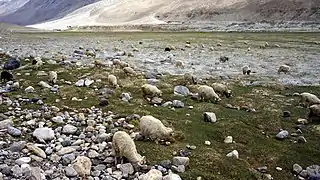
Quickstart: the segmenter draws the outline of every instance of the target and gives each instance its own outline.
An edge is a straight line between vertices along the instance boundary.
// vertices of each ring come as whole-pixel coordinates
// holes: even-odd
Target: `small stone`
[[[8,134],[12,135],[13,136],[20,136],[22,134],[21,130],[18,129],[14,127],[10,126],[8,126],[7,130]]]
[[[130,175],[134,173],[134,169],[131,163],[127,163],[125,164],[121,164],[120,169],[123,175]]]
[[[7,129],[8,127],[13,125],[13,121],[10,119],[6,120],[0,121],[0,130],[3,129]]]
[[[285,130],[283,130],[279,132],[276,136],[276,138],[281,140],[287,138],[289,134],[289,132]]]
[[[264,174],[264,176],[265,176],[267,180],[272,180],[273,178],[271,174]]]
[[[211,144],[211,142],[209,141],[205,141],[205,143],[204,144],[208,146],[212,145]]]
[[[43,128],[39,128],[35,129],[34,133],[33,131],[33,136],[35,137],[40,141],[44,140],[45,141],[54,139],[55,135],[53,130],[50,128],[45,127]]]
[[[60,156],[67,154],[73,153],[75,150],[74,148],[70,147],[65,147],[63,148],[62,148],[56,153]]]
[[[307,166],[306,170],[309,177],[315,177],[313,178],[317,177],[320,177],[320,166],[318,165],[312,165],[308,167]]]
[[[166,102],[161,106],[165,107],[169,107],[172,106],[172,102],[170,101]]]
[[[298,174],[304,169],[298,164],[294,164],[293,167],[293,172],[297,174]]]
[[[215,123],[217,121],[215,113],[211,112],[204,112],[203,117],[204,115],[204,121],[206,122],[210,122]]]
[[[187,166],[188,166],[189,162],[189,158],[188,157],[184,157],[176,156],[178,157],[174,157],[172,161],[172,164],[176,166],[182,165]]]
[[[78,156],[73,164],[73,168],[77,171],[80,176],[89,175],[90,175],[91,171],[91,167],[92,165],[91,161],[88,157],[82,156]]]
[[[15,164],[22,165],[23,164],[27,164],[31,162],[31,158],[29,157],[23,157],[21,158],[20,158],[15,161],[17,163]]]
[[[27,93],[33,93],[34,92],[34,88],[31,86],[30,86],[26,88],[25,91]]]
[[[228,144],[233,143],[233,137],[231,136],[227,136],[224,141],[224,143]]]
[[[175,86],[174,89],[174,95],[187,96],[191,93],[190,92],[188,88],[184,86]]]
[[[139,178],[139,179],[144,180],[162,180],[162,175],[161,171],[155,169],[151,169],[148,173],[145,174],[140,177]]]
[[[226,156],[229,157],[233,157],[237,159],[239,158],[239,154],[237,150],[233,150],[233,151],[227,154]]]
[[[31,151],[42,158],[46,158],[46,153],[41,149],[33,144],[29,143],[25,145],[27,146],[26,147]]]
[[[160,105],[162,103],[163,99],[158,97],[153,97],[151,101],[152,104],[155,104]]]
[[[88,153],[88,157],[91,158],[96,158],[100,156],[100,154],[94,150],[90,150]]]
[[[309,123],[307,119],[299,118],[297,121],[297,123],[305,125]]]
[[[77,131],[77,127],[76,127],[72,125],[68,124],[64,126],[62,130],[62,133],[67,134],[73,134]]]
[[[72,167],[68,166],[65,168],[65,175],[68,177],[74,177],[78,175],[77,171]]]
[[[86,86],[85,85],[85,80],[81,79],[79,80],[75,83],[75,86],[80,87]]]
[[[88,87],[95,82],[93,81],[95,80],[86,79],[84,83],[85,86]]]
[[[267,166],[262,166],[264,167],[258,167],[257,170],[262,173],[266,173],[267,171]]]
[[[172,106],[176,108],[183,108],[184,107],[184,103],[182,101],[178,100],[173,100],[172,102]]]
[[[278,171],[282,171],[282,168],[280,167],[276,167],[277,172]]]
[[[99,104],[99,106],[107,106],[109,104],[108,99],[104,98],[101,98]]]

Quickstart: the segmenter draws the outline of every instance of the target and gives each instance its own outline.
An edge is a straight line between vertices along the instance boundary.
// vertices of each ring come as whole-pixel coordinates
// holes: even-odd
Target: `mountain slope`
[[[12,0],[10,1],[4,1],[3,6],[6,7],[7,11],[10,11],[10,5],[12,13],[6,13],[0,14],[0,22],[5,22],[14,24],[23,25],[33,24],[49,20],[56,19],[60,18],[75,10],[84,6],[93,3],[99,0],[24,0],[27,2],[19,8],[16,8],[20,6],[18,6],[12,6],[17,2],[22,0]],[[20,2],[19,5],[23,4]]]
[[[156,1],[152,0],[84,0],[70,0],[66,1],[48,0],[43,1],[39,0],[32,0],[27,3],[16,11],[3,17],[0,17],[0,21],[26,25],[33,24],[30,27],[45,29],[65,29],[69,26],[113,25],[136,24],[158,24],[165,23],[169,21],[193,22],[202,21],[248,21],[252,22],[267,21],[311,21],[320,22],[320,0],[200,0],[160,0]]]

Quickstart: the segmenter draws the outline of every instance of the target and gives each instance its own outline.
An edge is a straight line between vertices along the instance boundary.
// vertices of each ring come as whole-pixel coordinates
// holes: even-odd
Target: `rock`
[[[4,70],[12,70],[16,69],[20,67],[20,61],[16,59],[12,58],[11,57],[8,61],[7,59],[7,63],[6,61],[3,67]]]
[[[65,175],[68,177],[74,177],[78,175],[77,171],[72,167],[68,166],[65,168]]]
[[[155,169],[151,169],[148,173],[145,174],[140,177],[139,178],[139,179],[144,180],[162,180],[162,175],[161,171]]]
[[[53,87],[51,86],[47,83],[43,81],[41,81],[37,84],[40,86],[44,88],[52,89],[51,88]]]
[[[65,123],[64,122],[64,121],[63,117],[59,116],[55,116],[57,117],[53,117],[51,120],[56,123],[61,124]]]
[[[100,156],[100,154],[94,150],[89,150],[88,155],[89,158],[96,158]]]
[[[12,167],[11,171],[13,172],[13,176],[18,177],[22,176],[22,169],[17,165],[16,165]]]
[[[174,89],[174,95],[187,96],[191,93],[190,92],[188,88],[184,86],[175,86]]]
[[[24,141],[18,141],[20,142],[15,142],[12,144],[11,144],[10,148],[9,148],[11,152],[20,152],[25,146],[26,142]]]
[[[125,176],[130,175],[134,173],[134,169],[131,163],[127,163],[125,164],[121,164],[120,169],[123,175]]]
[[[99,106],[107,106],[109,103],[107,99],[105,98],[101,98],[99,104]]]
[[[34,133],[33,131],[33,136],[37,138],[39,141],[43,141],[43,140],[45,141],[54,139],[55,135],[53,130],[50,128],[45,127],[43,128],[39,128],[35,129]]]
[[[27,93],[33,93],[34,92],[34,88],[31,86],[30,86],[26,88],[25,91]]]
[[[204,144],[208,146],[212,145],[211,144],[211,142],[209,141],[205,141],[205,143]]]
[[[320,177],[320,166],[318,165],[313,165],[311,166],[310,166],[306,168],[308,176],[313,177],[317,176]]]
[[[67,165],[71,164],[71,162],[75,160],[75,156],[74,153],[70,153],[72,154],[66,154],[62,156],[62,164],[67,166]]]
[[[279,132],[276,136],[276,138],[281,140],[287,138],[289,134],[289,132],[285,130],[283,130]]]
[[[169,102],[166,102],[161,106],[166,107],[172,106],[172,102],[171,101],[167,101]]]
[[[8,134],[12,135],[13,136],[20,136],[22,134],[21,130],[18,129],[14,127],[10,126],[8,126],[7,130]]]
[[[23,157],[18,159],[14,162],[19,165],[26,164],[30,163],[31,162],[31,158],[29,157]]]
[[[46,155],[44,151],[38,147],[33,144],[29,143],[25,145],[27,146],[26,147],[31,151],[42,158],[46,158]]]
[[[189,162],[189,158],[187,157],[180,157],[178,156],[173,158],[172,163],[173,165],[177,166],[181,165],[188,166]]]
[[[163,180],[182,180],[180,176],[177,174],[175,174],[171,172],[169,174],[163,177]]]
[[[68,124],[64,126],[62,130],[62,133],[67,134],[73,134],[77,131],[77,127],[76,127],[72,125]]]
[[[297,121],[297,123],[305,125],[309,123],[307,119],[299,118]]]
[[[231,136],[227,136],[224,141],[224,143],[228,144],[233,143],[233,137]]]
[[[65,148],[61,148],[57,153],[57,155],[61,156],[67,154],[73,153],[75,150],[74,148],[70,147],[63,147]]]
[[[278,171],[282,171],[282,168],[280,167],[276,167],[277,172]]]
[[[203,117],[204,117],[204,121],[206,122],[210,122],[215,123],[217,121],[215,113],[211,112],[204,112]]]
[[[82,156],[78,156],[73,164],[73,167],[77,172],[80,176],[90,175],[91,171],[91,167],[92,165],[91,161],[88,157]]]
[[[5,129],[9,128],[8,127],[13,125],[13,121],[10,119],[6,120],[0,121],[0,130]]]
[[[75,84],[75,86],[80,87],[86,86],[85,85],[85,80],[83,79],[78,80]]]
[[[220,56],[219,61],[223,63],[230,60],[229,59],[229,58],[225,56]]]
[[[131,93],[121,93],[120,98],[121,100],[126,102],[130,102],[131,98],[132,100]]]
[[[239,154],[237,150],[233,150],[233,151],[227,154],[226,156],[229,157],[233,157],[237,159],[239,158]]]
[[[176,108],[183,108],[184,107],[184,103],[182,101],[178,100],[173,100],[172,102],[172,106]]]
[[[162,103],[163,99],[158,97],[153,97],[151,101],[152,104],[155,104],[160,105]]]
[[[293,167],[293,172],[297,174],[298,174],[304,169],[298,164],[294,164]]]
[[[95,82],[93,81],[95,80],[86,79],[84,83],[85,86],[88,87]]]
[[[177,166],[179,167],[173,168],[176,172],[180,173],[184,173],[185,171],[185,167],[186,166],[182,165]],[[175,167],[174,165],[173,167]]]
[[[31,167],[31,171],[29,171],[29,175],[28,175],[30,180],[44,180],[46,179],[44,174],[42,172],[44,171],[38,167]]]
[[[262,166],[264,167],[258,167],[257,170],[262,173],[266,173],[267,171],[267,166]]]

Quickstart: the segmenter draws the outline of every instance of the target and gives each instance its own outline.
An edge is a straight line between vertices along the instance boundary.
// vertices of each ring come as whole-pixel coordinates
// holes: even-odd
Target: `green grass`
[[[279,128],[283,128],[291,132],[295,132],[295,122],[297,118],[306,116],[307,110],[296,106],[298,98],[290,95],[291,93],[308,91],[320,95],[318,87],[290,87],[284,91],[276,88],[256,87],[242,87],[235,85],[233,87],[234,97],[229,99],[224,98],[221,102],[217,104],[195,101],[188,98],[174,97],[172,91],[173,87],[181,82],[181,78],[174,76],[161,80],[159,86],[164,92],[163,99],[167,100],[182,99],[185,104],[195,106],[192,110],[185,108],[173,110],[163,107],[154,107],[148,104],[142,97],[140,87],[144,82],[141,76],[137,78],[133,77],[127,77],[121,71],[116,73],[121,87],[115,90],[117,94],[110,99],[110,105],[102,109],[106,111],[112,111],[117,114],[124,116],[135,113],[141,115],[150,114],[166,122],[166,124],[183,133],[185,138],[178,140],[169,146],[157,145],[153,142],[143,141],[136,141],[139,152],[147,157],[149,164],[155,164],[165,159],[172,159],[172,151],[178,151],[185,148],[187,144],[197,146],[196,150],[191,150],[190,165],[185,173],[181,174],[182,179],[195,179],[198,175],[206,179],[259,179],[260,175],[255,174],[248,169],[268,165],[268,173],[272,174],[275,179],[292,179],[291,169],[293,164],[297,163],[306,166],[319,162],[320,158],[318,135],[310,129],[303,134],[309,142],[305,144],[295,144],[290,141],[296,139],[292,137],[280,142],[274,138]],[[66,106],[73,108],[87,108],[98,105],[98,96],[96,91],[89,87],[77,87],[58,82],[61,87],[60,93],[54,94],[35,85],[42,80],[46,80],[46,76],[42,77],[36,76],[37,72],[26,69],[16,71],[22,74],[26,72],[31,72],[31,76],[23,76],[22,89],[17,92],[9,93],[9,97],[23,93],[23,89],[30,85],[35,87],[37,94],[25,94],[29,97],[35,96],[46,97],[45,103],[59,107]],[[108,69],[88,69],[84,70],[70,69],[59,73],[59,79],[66,79],[75,83],[78,77],[91,71],[91,75],[108,72]],[[219,122],[213,124],[204,122],[202,115],[206,111],[211,111],[216,113]],[[254,107],[258,112],[249,112],[223,107],[227,103],[240,106],[245,105]],[[119,99],[120,92],[132,92],[133,100],[130,105]],[[286,121],[281,118],[282,110],[290,110],[293,116],[291,121]],[[240,159],[231,159],[224,156],[236,148],[240,154]],[[229,135],[233,136],[236,143],[232,144],[224,144],[223,139]],[[58,66],[46,65],[41,70],[46,70],[62,69]],[[81,102],[71,101],[71,97],[86,98]],[[101,87],[107,83],[105,79],[100,83],[93,84]],[[37,108],[37,105],[24,105],[24,108]],[[278,166],[282,167],[284,171],[278,172],[274,169]],[[206,140],[211,141],[211,146],[203,145]],[[270,96],[263,96],[261,91],[267,91]],[[277,94],[284,95],[280,97],[273,96]],[[55,99],[61,99],[57,104]],[[263,135],[262,130],[269,136]],[[66,96],[67,100],[61,98]],[[187,112],[191,116],[186,116]]]
[[[186,149],[186,145],[194,145],[198,147],[191,151],[190,164],[185,173],[180,174],[183,179],[192,180],[199,176],[206,180],[217,179],[222,180],[237,179],[241,180],[248,179],[263,179],[263,175],[255,173],[250,169],[268,165],[268,172],[276,179],[293,179],[292,166],[295,162],[305,167],[320,162],[320,153],[318,149],[320,143],[318,139],[320,132],[314,131],[312,127],[302,132],[307,140],[306,144],[293,143],[294,137],[290,137],[283,141],[279,141],[274,138],[280,128],[286,129],[291,133],[296,132],[295,127],[296,120],[301,117],[306,117],[308,110],[297,106],[298,98],[291,95],[295,92],[310,92],[320,96],[319,87],[306,87],[290,86],[285,89],[274,86],[263,86],[241,87],[237,82],[232,83],[233,97],[229,99],[224,98],[218,104],[194,101],[189,98],[177,97],[173,95],[173,86],[182,84],[183,80],[178,76],[167,76],[160,80],[158,87],[164,92],[163,97],[164,101],[178,99],[183,101],[186,106],[191,105],[195,108],[191,109],[185,108],[172,110],[165,107],[153,107],[144,100],[140,88],[145,82],[142,76],[134,77],[128,77],[119,69],[115,74],[121,86],[115,90],[116,94],[109,99],[109,106],[103,107],[103,111],[111,111],[122,116],[133,114],[145,115],[150,114],[160,119],[167,125],[182,133],[184,138],[178,139],[169,146],[159,145],[149,141],[136,141],[137,147],[139,152],[147,157],[148,164],[155,164],[166,159],[172,159],[172,153],[181,149]],[[36,75],[38,71],[30,69],[16,70],[15,74],[21,72],[22,76],[16,76],[22,86],[21,90],[7,94],[11,97],[22,94],[28,97],[46,97],[45,103],[59,107],[67,106],[75,109],[97,107],[99,102],[98,92],[91,87],[77,87],[73,85],[79,77],[87,73],[93,79],[97,79],[98,75],[105,78],[111,70],[106,68],[102,69],[95,68],[83,69],[66,69],[57,65],[45,65],[40,70],[46,71],[59,70],[58,79],[64,79],[72,82],[71,86],[60,81],[56,83],[61,87],[59,93],[55,94],[38,86],[38,82],[47,80],[46,76],[40,77]],[[129,33],[53,33],[51,34],[23,35],[36,38],[36,36],[43,37],[67,36],[98,37],[109,39],[120,39],[135,41],[146,39],[151,39],[155,41],[163,41],[169,44],[177,42],[183,43],[189,39],[193,43],[205,42],[213,45],[218,42],[225,44],[234,42],[239,45],[248,40],[258,46],[266,41],[274,43],[304,43],[309,44],[317,40],[318,33],[311,34],[305,33],[298,34],[292,33],[276,33],[272,34],[264,33],[137,33],[133,36]],[[204,122],[202,114],[206,111],[216,112],[218,122],[213,124]],[[235,106],[246,106],[257,109],[255,113],[242,110],[229,109],[224,106],[229,103]],[[134,100],[129,104],[121,101],[119,97],[122,92],[131,92]],[[225,155],[235,149],[240,153],[240,159],[230,159]],[[284,109],[292,112],[292,120],[286,121],[281,116]],[[23,90],[30,85],[36,88],[36,94],[25,94]],[[232,135],[236,143],[230,144],[223,143],[224,137]],[[101,83],[92,84],[100,88],[107,84],[107,80],[103,78]],[[23,108],[38,109],[38,105],[24,104]],[[82,98],[83,102],[71,101],[72,97]],[[274,169],[278,166],[284,169],[280,173]],[[211,146],[203,145],[206,140],[211,141]],[[5,106],[0,106],[2,112],[7,110]],[[23,76],[26,72],[32,73],[30,76]],[[208,84],[214,80],[207,80]],[[195,87],[189,86],[192,91]],[[62,100],[57,103],[55,99]],[[263,95],[265,91],[269,95]]]

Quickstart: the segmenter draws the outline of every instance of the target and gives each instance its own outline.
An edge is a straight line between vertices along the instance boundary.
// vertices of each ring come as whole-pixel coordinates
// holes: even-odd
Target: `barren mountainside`
[[[59,28],[64,29],[68,26],[109,25],[138,24],[157,24],[166,23],[172,21],[188,22],[205,21],[247,21],[251,22],[272,21],[307,21],[320,22],[320,0],[200,0],[161,0],[157,1],[149,0],[140,1],[132,0],[88,0],[84,1],[80,0],[71,0],[65,1],[47,0],[43,1],[37,0],[28,1],[21,7],[12,10],[12,3],[17,2],[23,3],[23,0],[12,0],[10,1],[0,1],[0,7],[8,7],[6,13],[0,13],[0,21],[10,23],[22,25],[32,25],[32,27],[47,29]]]

